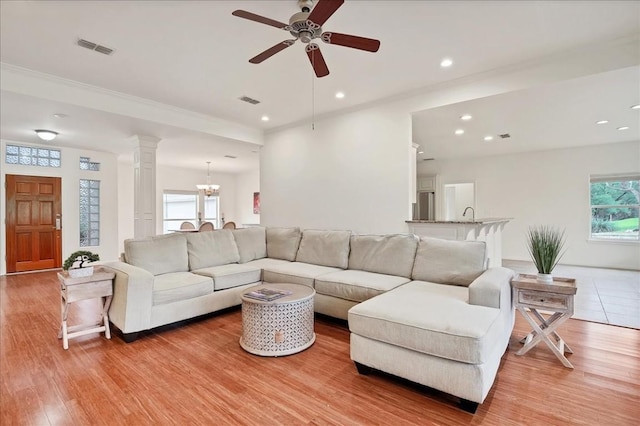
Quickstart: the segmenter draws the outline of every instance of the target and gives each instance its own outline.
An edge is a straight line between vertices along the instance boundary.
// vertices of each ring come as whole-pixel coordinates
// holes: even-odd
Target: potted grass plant
[[[70,277],[74,278],[91,276],[93,273],[93,266],[89,263],[100,260],[98,254],[95,254],[89,251],[84,251],[80,250],[73,253],[66,259],[63,265],[63,270],[68,271]]]
[[[563,249],[565,242],[565,231],[549,226],[538,226],[530,227],[528,233],[528,250],[538,271],[537,279],[542,282],[549,283],[553,282],[552,272],[555,267],[564,253]]]

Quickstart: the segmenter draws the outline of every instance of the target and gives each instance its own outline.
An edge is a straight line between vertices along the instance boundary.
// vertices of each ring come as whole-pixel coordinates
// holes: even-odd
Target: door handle
[[[60,214],[57,214],[56,216],[55,225],[55,229],[57,230],[61,230],[61,221]]]

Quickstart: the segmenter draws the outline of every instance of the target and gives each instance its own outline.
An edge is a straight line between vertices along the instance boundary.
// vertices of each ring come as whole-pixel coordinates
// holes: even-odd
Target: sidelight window
[[[80,195],[79,199],[80,215],[80,247],[93,246],[99,246],[100,242],[100,181],[96,180],[80,179]]]

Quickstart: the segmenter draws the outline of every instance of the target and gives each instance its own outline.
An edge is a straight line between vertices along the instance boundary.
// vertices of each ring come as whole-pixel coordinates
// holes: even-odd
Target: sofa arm
[[[473,305],[478,305],[501,309],[511,309],[511,288],[510,281],[514,276],[514,272],[510,269],[502,267],[495,267],[488,269],[481,275],[473,281],[469,287],[469,303]]]
[[[154,276],[149,272],[141,268],[119,261],[101,262],[104,267],[115,273],[113,297],[109,312],[110,321],[124,333],[132,333],[149,329],[151,322],[151,310],[153,302],[153,290]]]

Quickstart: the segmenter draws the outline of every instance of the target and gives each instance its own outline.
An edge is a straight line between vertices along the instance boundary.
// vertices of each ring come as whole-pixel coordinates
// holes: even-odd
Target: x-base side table
[[[520,274],[511,281],[514,303],[516,308],[532,327],[532,331],[522,340],[523,346],[515,355],[524,355],[541,341],[545,343],[562,363],[566,368],[574,368],[564,354],[574,352],[556,332],[557,328],[574,314],[574,296],[577,290],[575,279],[553,277],[553,283],[545,283],[537,281],[536,276],[528,274]],[[547,318],[540,314],[539,310],[554,312],[551,316]]]
[[[107,339],[111,338],[108,313],[112,298],[114,273],[105,271],[102,267],[96,267],[92,276],[74,278],[70,277],[66,271],[57,274],[61,285],[61,325],[58,337],[63,339],[63,348],[68,350],[68,340],[72,338],[92,333],[100,332],[104,332]],[[68,313],[70,304],[76,301],[96,298],[100,298],[102,307],[102,316],[101,321],[96,324],[68,326],[67,321]]]

